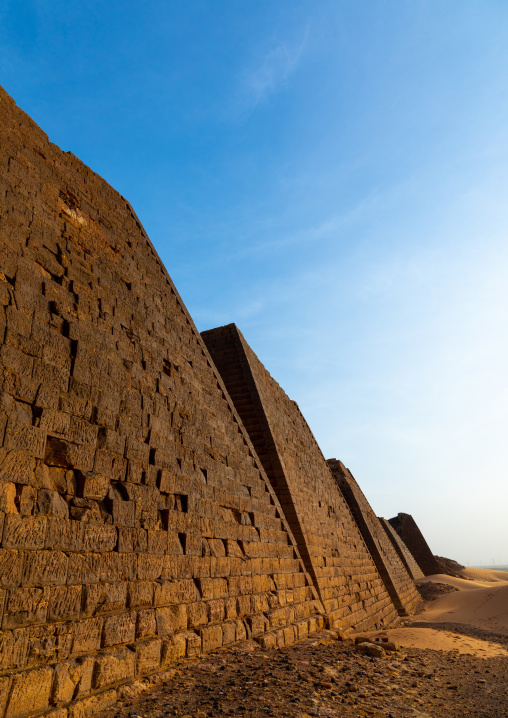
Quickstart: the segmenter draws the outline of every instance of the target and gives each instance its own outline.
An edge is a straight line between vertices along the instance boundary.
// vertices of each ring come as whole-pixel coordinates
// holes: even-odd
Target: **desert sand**
[[[439,574],[425,577],[416,582],[422,584],[428,582],[452,586],[456,591],[445,594],[427,604],[425,609],[404,627],[390,630],[386,632],[389,638],[402,646],[448,651],[453,650],[486,658],[497,656],[508,656],[508,650],[495,642],[487,640],[492,634],[508,637],[508,572],[470,568],[465,568],[460,572],[463,578]],[[478,638],[432,627],[422,627],[424,623],[433,624],[458,624],[476,629]],[[410,625],[417,622],[418,626]]]

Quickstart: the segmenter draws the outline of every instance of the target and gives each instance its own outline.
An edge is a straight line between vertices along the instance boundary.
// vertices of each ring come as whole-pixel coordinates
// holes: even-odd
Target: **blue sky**
[[[469,564],[508,563],[507,399],[508,309],[508,6],[505,0],[299,0],[118,1],[4,0],[0,7],[0,83],[62,149],[71,150],[132,202],[200,330],[235,321],[270,372],[301,408],[326,456],[342,458],[357,478],[378,514],[390,517],[400,511],[413,513],[434,551]]]

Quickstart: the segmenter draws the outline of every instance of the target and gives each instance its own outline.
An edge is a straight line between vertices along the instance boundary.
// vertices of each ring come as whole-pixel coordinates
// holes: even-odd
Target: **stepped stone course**
[[[406,616],[415,612],[422,604],[422,599],[414,584],[413,580],[385,532],[380,522],[350,471],[345,467],[343,463],[335,459],[329,459],[327,463],[347,503],[382,578],[386,589],[392,600],[400,616]]]
[[[308,572],[313,577],[326,612],[328,625],[358,631],[390,625],[398,621],[397,612],[347,505],[305,420],[295,402],[291,401],[266,370],[249,346],[236,326],[232,324],[201,333],[232,398],[279,499],[297,542]]]
[[[128,202],[73,155],[62,151],[0,90],[0,692],[0,717],[17,718],[50,712],[57,718],[79,718],[113,704],[120,685],[163,670],[183,659],[252,637],[264,646],[286,645],[323,626],[323,608],[278,500],[204,344],[165,269]],[[377,586],[369,568],[356,588],[375,607]],[[345,594],[347,577],[341,572],[342,590]]]
[[[412,554],[418,565],[425,576],[432,575],[440,573],[440,568],[425,539],[419,528],[411,515],[404,513],[399,513],[396,517],[389,519],[389,523],[399,536]]]

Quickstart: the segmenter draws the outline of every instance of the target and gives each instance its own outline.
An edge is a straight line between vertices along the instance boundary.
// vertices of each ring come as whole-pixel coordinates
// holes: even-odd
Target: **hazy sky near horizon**
[[[326,457],[339,457],[353,472],[379,516],[411,512],[435,552],[469,564],[508,564],[508,385],[508,3],[504,0],[173,0],[120,1],[4,0],[0,6],[0,83],[56,144],[80,157],[132,203],[200,330],[235,322],[272,375],[298,403]]]

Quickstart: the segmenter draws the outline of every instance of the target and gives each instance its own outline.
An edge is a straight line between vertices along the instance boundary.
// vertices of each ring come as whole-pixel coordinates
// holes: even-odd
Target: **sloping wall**
[[[304,567],[278,501],[195,326],[129,203],[70,153],[63,153],[1,90],[0,95],[0,613],[0,717],[21,718],[60,706],[58,718],[64,718],[72,702],[81,701],[79,711],[87,713],[114,702],[118,685],[161,670],[177,661],[252,636],[265,645],[289,643],[322,625],[321,606]]]
[[[362,491],[349,470],[339,461],[331,458],[327,463],[348,505],[379,572],[383,580],[385,587],[400,615],[405,616],[411,614],[422,604],[422,600],[415,586],[412,578],[409,574]]]
[[[413,580],[423,578],[424,574],[418,565],[414,557],[400,537],[393,528],[389,522],[389,521],[382,517],[378,517],[381,524],[404,566]]]
[[[398,620],[397,613],[357,527],[320,450],[305,420],[297,406],[271,377],[248,345],[234,324],[201,333],[216,364],[276,492],[294,534],[307,569],[316,582],[330,625],[359,630],[390,625]]]
[[[412,554],[424,575],[432,575],[440,572],[440,568],[425,539],[419,528],[411,515],[404,513],[400,513],[395,517],[388,520],[391,525],[403,541]]]

